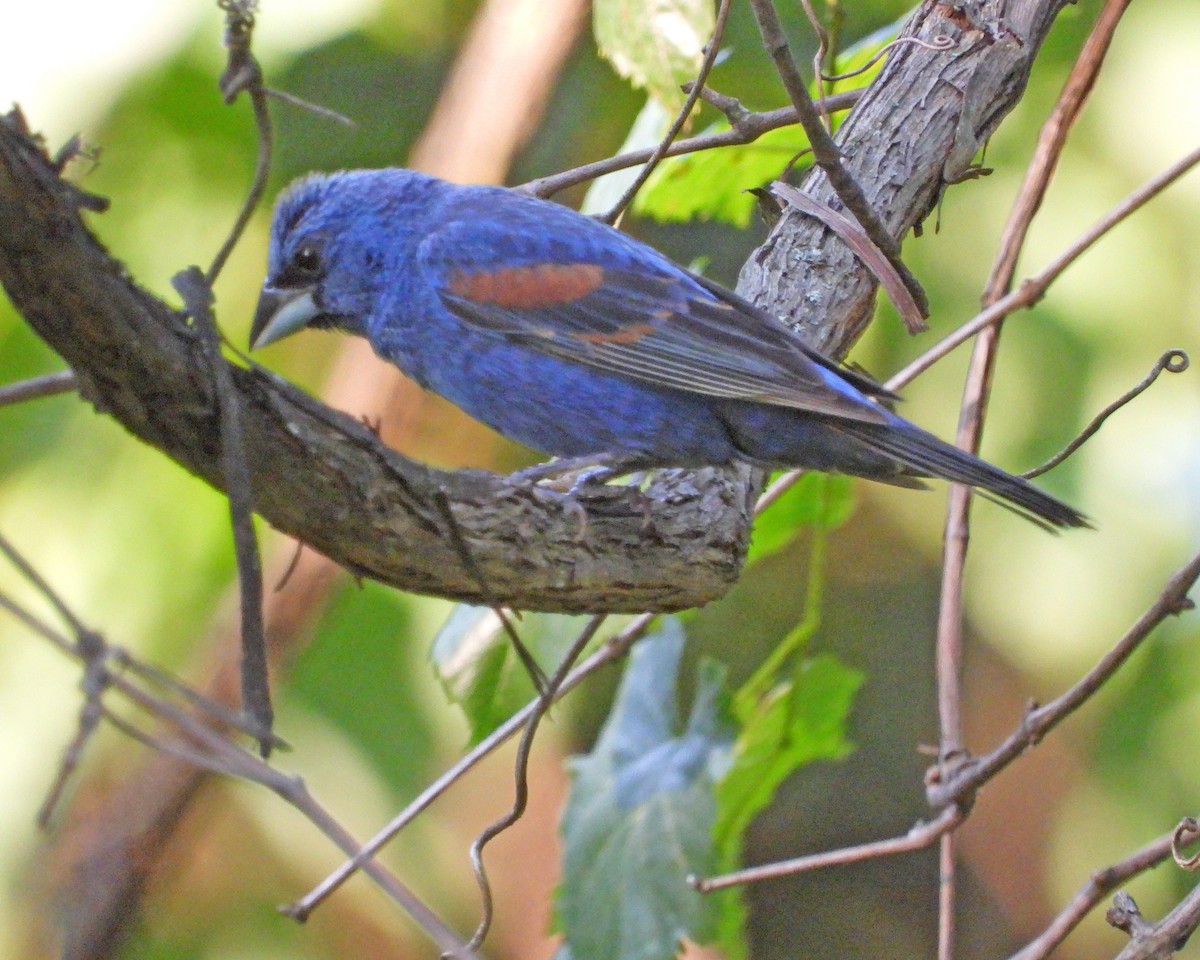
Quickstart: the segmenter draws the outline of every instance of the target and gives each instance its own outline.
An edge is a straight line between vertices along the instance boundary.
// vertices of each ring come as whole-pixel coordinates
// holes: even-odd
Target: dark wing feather
[[[865,394],[891,402],[899,402],[902,398],[865,374],[843,366],[808,346],[785,327],[786,332],[799,342],[800,349],[812,360],[842,379],[850,383]],[[688,271],[688,276],[714,296],[748,315],[756,315],[762,322],[777,326],[784,326],[778,319],[731,290],[706,278]]]
[[[886,414],[859,391],[886,397],[887,392],[867,378],[847,372],[809,349],[783,324],[725,290],[686,274],[613,268],[584,263],[545,263],[515,268],[471,268],[450,273],[440,293],[443,304],[466,323],[554,356],[656,384],[713,396],[785,406],[856,421],[883,422]]]

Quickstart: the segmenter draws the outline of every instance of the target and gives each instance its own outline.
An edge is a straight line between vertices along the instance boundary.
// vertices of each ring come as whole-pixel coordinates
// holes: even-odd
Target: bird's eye
[[[290,266],[295,273],[302,276],[315,277],[320,273],[321,262],[320,253],[317,247],[310,244],[306,244],[298,249],[292,258]]]

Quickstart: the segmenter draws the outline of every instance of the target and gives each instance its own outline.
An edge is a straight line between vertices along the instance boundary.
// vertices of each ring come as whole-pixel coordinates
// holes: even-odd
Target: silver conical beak
[[[250,333],[249,342],[251,350],[257,349],[277,341],[301,329],[321,312],[314,299],[314,287],[279,289],[266,285],[261,292]]]

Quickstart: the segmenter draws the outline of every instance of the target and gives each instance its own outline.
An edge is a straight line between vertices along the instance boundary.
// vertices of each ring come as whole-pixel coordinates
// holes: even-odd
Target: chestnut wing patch
[[[542,264],[487,270],[452,270],[440,292],[442,303],[462,321],[559,358],[655,384],[723,398],[761,402],[865,422],[883,422],[886,415],[830,363],[813,357],[804,343],[779,321],[716,296],[688,275],[618,269],[591,264]]]
[[[455,296],[478,304],[518,310],[531,310],[577,300],[600,287],[604,280],[604,268],[593,264],[540,264],[532,266],[485,271],[456,271],[449,277],[449,290]]]

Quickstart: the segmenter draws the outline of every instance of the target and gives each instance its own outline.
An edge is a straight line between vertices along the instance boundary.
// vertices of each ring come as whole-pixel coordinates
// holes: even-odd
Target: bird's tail
[[[947,443],[896,416],[895,421],[886,425],[844,420],[837,422],[836,428],[898,463],[913,475],[945,479],[979,488],[1055,527],[1090,527],[1091,523],[1085,515],[1029,483]]]

